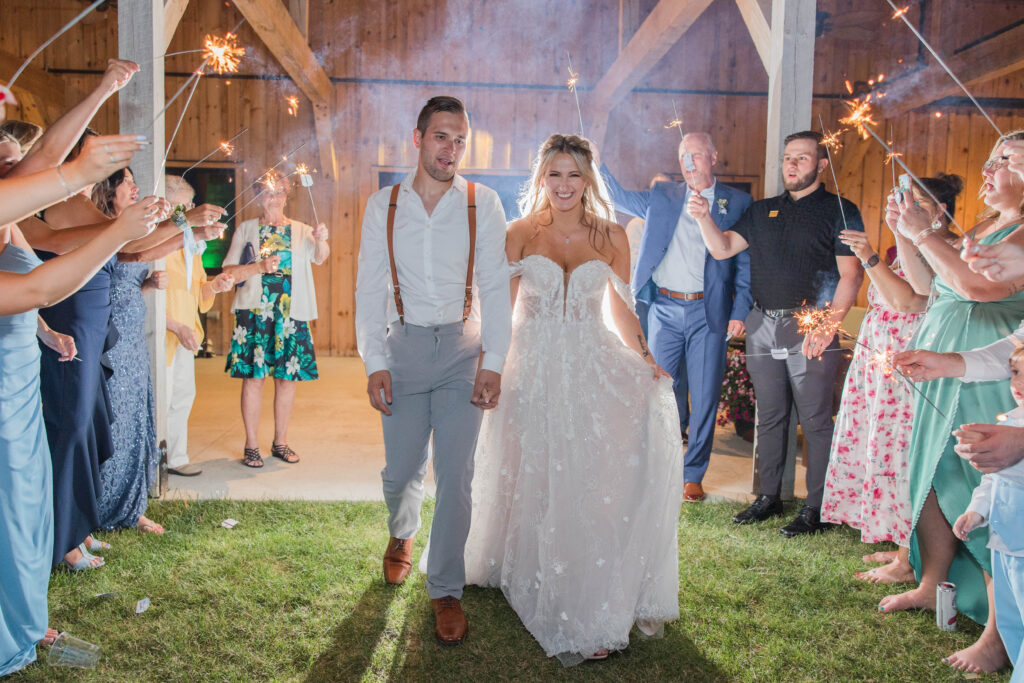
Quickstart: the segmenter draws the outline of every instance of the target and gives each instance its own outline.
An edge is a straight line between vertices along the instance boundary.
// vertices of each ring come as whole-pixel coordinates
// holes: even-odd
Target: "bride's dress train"
[[[633,301],[628,289],[605,262],[593,259],[577,267],[565,282],[562,267],[546,257],[533,254],[522,259],[512,342],[503,374],[503,390],[499,407],[486,414],[478,441],[472,499],[472,524],[465,555],[468,584],[501,587],[508,601],[548,656],[558,656],[567,667],[600,650],[625,649],[633,623],[639,622],[647,634],[679,616],[677,527],[683,482],[682,452],[677,410],[670,380],[652,380],[652,369],[602,322],[602,303],[610,282],[627,303]]]

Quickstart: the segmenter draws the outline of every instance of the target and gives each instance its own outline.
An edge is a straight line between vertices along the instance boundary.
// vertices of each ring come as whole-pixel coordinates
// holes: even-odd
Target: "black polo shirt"
[[[748,242],[751,274],[751,294],[759,307],[769,309],[795,308],[805,305],[822,306],[833,298],[840,277],[835,256],[854,256],[853,252],[839,240],[839,232],[845,229],[837,195],[827,192],[822,184],[813,193],[794,201],[788,191],[779,196],[754,202],[731,228]],[[842,199],[847,228],[863,232],[864,228],[858,208],[850,201]]]

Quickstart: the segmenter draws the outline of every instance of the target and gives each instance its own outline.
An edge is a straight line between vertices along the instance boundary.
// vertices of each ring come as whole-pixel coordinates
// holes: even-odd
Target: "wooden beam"
[[[736,0],[736,3],[752,39],[766,72],[769,68],[770,36],[770,26],[766,16],[765,0]]]
[[[670,50],[710,4],[713,0],[660,0],[634,34],[607,72],[596,85],[592,94],[590,108],[593,118],[591,136],[600,146],[607,128],[608,118],[612,110],[661,59]]]
[[[247,20],[260,38],[299,88],[314,105],[329,103],[332,89],[329,77],[315,56],[281,0],[236,0],[235,5]]]
[[[163,52],[167,52],[177,27],[186,9],[189,0],[164,0],[164,31]]]
[[[1024,42],[1024,25],[1020,25],[945,59],[948,66],[966,84],[998,78],[1024,68],[1024,51],[1020,47]],[[940,65],[935,64],[920,71],[887,83],[886,96],[878,102],[878,119],[897,117],[911,110],[950,95],[955,95],[963,93]]]
[[[18,92],[30,92],[39,104],[58,107],[62,111],[67,108],[69,98],[76,95],[75,104],[80,98],[79,93],[74,89],[70,88],[67,82],[62,78],[40,69],[29,66],[19,77],[14,87],[15,96],[20,97]],[[0,51],[0,73],[14,74],[24,59],[5,51]]]
[[[788,134],[811,128],[811,112],[816,12],[816,0],[772,0],[770,64],[768,71],[769,78],[764,193],[765,197],[776,196],[781,190],[781,158],[784,146],[783,141]]]
[[[140,63],[152,62],[152,66],[137,73],[119,93],[118,102],[119,131],[123,134],[145,134],[152,143],[135,154],[132,160],[132,169],[143,196],[148,194],[156,185],[158,195],[163,195],[164,186],[161,163],[165,147],[165,120],[162,116],[151,126],[154,117],[164,104],[164,68],[162,60],[157,59],[164,51],[164,0],[133,0],[120,3],[117,10],[118,42],[118,58]],[[152,290],[145,295],[147,344],[150,360],[158,442],[166,438],[167,390],[166,355],[165,349],[166,297],[164,290]],[[153,263],[154,270],[163,270],[163,259]]]
[[[308,42],[309,15],[308,6],[308,0],[288,0],[288,11],[304,39]]]

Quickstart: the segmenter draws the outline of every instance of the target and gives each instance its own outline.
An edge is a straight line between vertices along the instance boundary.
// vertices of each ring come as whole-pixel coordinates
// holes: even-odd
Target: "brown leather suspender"
[[[476,234],[476,217],[475,184],[467,181],[467,208],[469,235],[469,253],[465,291],[463,315],[463,323],[467,320],[470,314],[472,305],[472,282],[474,265]],[[396,308],[399,318],[400,324],[404,325],[404,308],[401,296],[394,253],[394,225],[400,185],[395,184],[391,192],[387,220],[387,244]]]

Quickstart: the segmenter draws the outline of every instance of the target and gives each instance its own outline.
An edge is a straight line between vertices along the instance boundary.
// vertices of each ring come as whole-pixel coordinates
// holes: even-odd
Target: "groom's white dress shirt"
[[[394,250],[406,324],[427,327],[462,321],[469,246],[466,180],[458,174],[431,214],[427,213],[419,195],[412,189],[415,171],[401,181],[394,227]],[[476,184],[477,230],[471,320],[480,321],[483,356],[481,368],[501,373],[510,342],[511,326],[509,271],[505,250],[505,214],[497,193],[482,185]],[[388,325],[398,325],[399,317],[395,306],[387,245],[386,226],[391,187],[373,193],[368,201],[363,221],[356,282],[356,329],[358,350],[364,362],[367,374],[388,369],[385,346]]]

